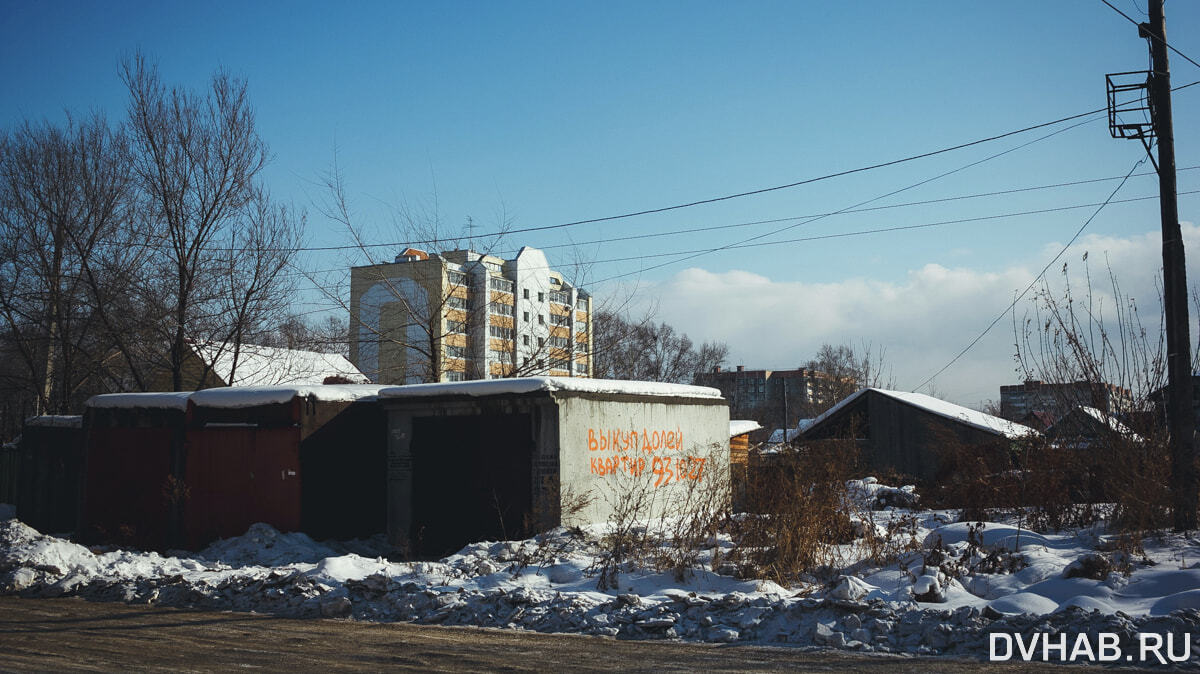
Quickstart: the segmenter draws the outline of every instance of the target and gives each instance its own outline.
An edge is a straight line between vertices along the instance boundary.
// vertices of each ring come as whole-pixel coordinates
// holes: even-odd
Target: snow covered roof
[[[458,382],[452,382],[408,385],[385,388],[378,392],[381,398],[425,397],[463,395],[480,397],[494,395],[560,391],[569,392],[716,399],[721,399],[721,392],[715,388],[667,383],[563,377],[529,377]]]
[[[805,431],[814,423],[815,419],[799,419],[796,428],[791,429],[787,429],[786,437],[786,441],[790,442]],[[776,443],[785,442],[783,429],[774,429],[767,443]]]
[[[235,355],[232,345],[196,344],[194,348],[197,354],[223,382],[231,386],[314,385],[322,384],[326,377],[341,376],[356,384],[369,384],[369,379],[344,357],[338,354],[321,353],[310,351],[242,344],[236,355],[236,370],[234,366]]]
[[[1111,414],[1107,414],[1096,408],[1088,406],[1079,406],[1078,409],[1083,413],[1117,433],[1135,440],[1142,439],[1134,431]]]
[[[42,415],[27,418],[24,424],[28,426],[68,428],[78,428],[82,427],[82,415]]]
[[[1038,433],[1035,430],[1023,425],[922,394],[871,388],[864,388],[849,396],[815,419],[812,426],[819,424],[870,391],[887,396],[936,415],[963,423],[982,430],[1010,438],[1015,438]]]
[[[374,400],[385,386],[366,384],[350,384],[346,385],[259,386],[243,386],[206,389],[192,393],[189,398],[197,407],[220,408],[240,408],[271,404],[287,403],[296,397],[310,397],[321,402],[352,402],[362,400]]]
[[[763,428],[757,421],[751,420],[730,420],[729,425],[730,438],[750,433]]]
[[[342,385],[258,386],[219,387],[192,392],[133,393],[97,395],[88,400],[87,406],[97,408],[134,408],[186,410],[189,399],[198,407],[223,408],[239,408],[270,404],[286,403],[296,397],[310,397],[323,402],[349,402],[375,399],[384,385]]]
[[[94,408],[132,408],[153,409],[186,410],[187,401],[192,392],[152,392],[148,393],[129,393],[103,394],[94,396],[87,401],[86,406]]]

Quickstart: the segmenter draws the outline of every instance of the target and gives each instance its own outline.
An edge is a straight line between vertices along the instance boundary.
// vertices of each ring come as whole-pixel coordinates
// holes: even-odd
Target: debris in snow
[[[889,507],[900,508],[917,508],[920,497],[917,493],[914,485],[906,485],[898,488],[880,484],[875,477],[868,477],[860,480],[848,480],[846,486],[850,497],[858,507],[870,510],[882,510]]]

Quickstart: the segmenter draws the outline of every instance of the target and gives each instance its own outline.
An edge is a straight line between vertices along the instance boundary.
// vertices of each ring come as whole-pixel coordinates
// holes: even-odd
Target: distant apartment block
[[[823,372],[804,368],[789,370],[747,370],[740,365],[733,370],[725,370],[717,366],[712,371],[697,375],[696,384],[720,389],[723,397],[730,402],[731,416],[749,415],[764,408],[782,406],[785,392],[789,408],[794,411],[810,408],[828,406],[836,403],[837,392],[843,389],[833,377]]]
[[[1000,386],[1001,416],[1006,419],[1018,421],[1026,420],[1030,415],[1045,414],[1058,418],[1074,408],[1082,406],[1094,408],[1105,413],[1117,414],[1127,411],[1133,400],[1129,390],[1112,384],[1083,381],[1060,383],[1047,383],[1037,380],[1028,380],[1021,384]]]
[[[591,297],[550,268],[543,251],[524,246],[511,261],[466,249],[433,254],[409,247],[391,263],[357,267],[351,269],[351,361],[375,383],[396,384],[470,380],[532,375],[591,377],[593,369]]]

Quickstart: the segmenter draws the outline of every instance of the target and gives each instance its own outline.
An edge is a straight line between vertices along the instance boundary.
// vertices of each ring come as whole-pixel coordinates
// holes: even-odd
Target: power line
[[[995,214],[948,220],[832,233],[761,242],[733,244],[721,249],[743,249],[878,234],[930,228],[949,225],[974,223],[1001,219],[1075,210],[1105,205],[1132,203],[1158,199],[1158,194],[1117,200],[1111,199],[1105,201]],[[692,249],[604,259],[592,261],[588,264],[604,264],[644,260],[708,252],[712,252],[718,249]],[[346,271],[345,267],[340,267],[309,272],[300,271],[287,273],[294,276],[301,275],[305,276]],[[587,284],[594,285],[625,276],[641,273],[640,270]],[[1178,192],[1180,196],[1200,194],[1200,189]]]
[[[663,232],[640,234],[553,245],[539,246],[543,250],[574,247],[606,243],[619,242],[736,228],[766,224],[773,224],[802,219],[872,212],[899,208],[943,203],[955,201],[1004,195],[1096,183],[1122,179],[1122,175],[1112,177],[1089,179],[1052,184],[1010,189],[902,203],[851,209],[841,211],[791,216],[787,217],[738,223],[670,230]],[[1132,177],[1138,177],[1156,175],[1154,172],[1135,173]],[[1196,170],[1199,166],[1177,168],[1178,172]]]
[[[1086,228],[1113,199],[1118,192],[1137,168],[1147,160],[1146,156],[1134,163],[1126,177],[1116,187],[1105,201],[1088,217],[1071,238],[1063,247],[1045,266],[1027,287],[976,337],[944,366],[911,391],[915,392],[924,387],[948,369],[972,348],[1010,311],[1015,307],[1046,273],[1062,256],[1078,238]]]
[[[1144,32],[1149,38],[1160,42],[1169,49],[1195,66],[1200,67],[1199,63],[1180,51],[1176,48],[1148,30]],[[1105,4],[1134,25],[1141,28],[1142,24],[1130,17],[1107,0],[1100,0]]]
[[[811,218],[768,232],[726,245],[696,252],[680,259],[669,261],[634,272],[639,274],[720,251],[739,247],[743,244],[768,237],[834,215],[904,192],[1010,153],[1077,127],[1096,121],[1098,118],[1085,120],[1064,128],[1052,132],[1046,135],[999,152],[890,192],[851,205],[832,213]],[[594,282],[598,284],[632,274],[620,274]]]

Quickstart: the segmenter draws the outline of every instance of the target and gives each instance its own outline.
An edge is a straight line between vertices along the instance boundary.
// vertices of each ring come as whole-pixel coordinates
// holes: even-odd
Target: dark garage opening
[[[420,417],[413,419],[411,450],[413,459],[412,518],[411,535],[414,550],[419,557],[438,558],[454,552],[470,542],[511,539],[522,534],[532,503],[532,463],[533,443],[530,414],[489,414],[469,416]]]

